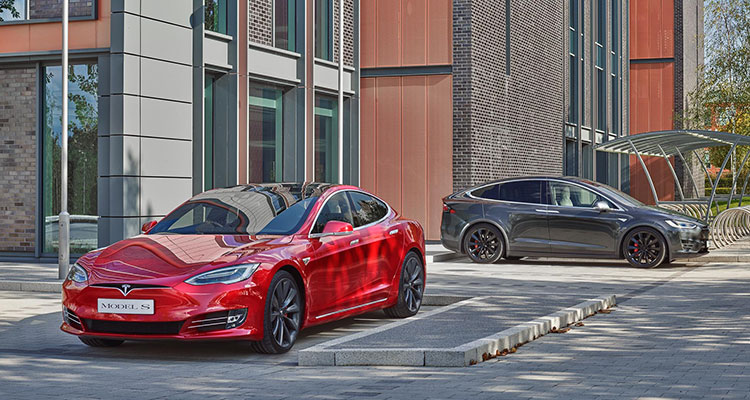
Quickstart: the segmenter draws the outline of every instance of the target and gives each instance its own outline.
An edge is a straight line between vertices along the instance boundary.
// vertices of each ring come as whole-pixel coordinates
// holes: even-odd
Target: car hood
[[[175,279],[191,275],[210,265],[220,266],[233,263],[259,252],[288,243],[289,238],[274,236],[224,235],[142,235],[120,241],[98,252],[93,252],[78,261],[89,270],[89,281],[93,284],[100,282],[135,282],[147,280],[154,284],[168,284]]]
[[[642,210],[649,215],[659,218],[669,219],[669,218],[673,217],[692,222],[702,226],[706,225],[704,221],[700,220],[688,215],[676,211],[655,206],[642,206],[641,209]]]

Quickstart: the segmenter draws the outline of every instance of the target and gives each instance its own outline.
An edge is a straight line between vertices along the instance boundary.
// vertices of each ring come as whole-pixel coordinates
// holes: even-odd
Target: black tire
[[[488,224],[478,224],[469,228],[465,236],[463,243],[464,252],[469,256],[471,260],[477,263],[493,263],[498,261],[502,256],[504,252],[504,240],[502,234],[495,226]]]
[[[421,306],[425,287],[424,282],[424,266],[421,258],[415,252],[409,252],[405,258],[401,270],[399,280],[399,291],[397,304],[392,307],[383,309],[387,316],[393,318],[406,318],[417,314]]]
[[[622,253],[631,266],[638,268],[654,268],[662,264],[667,258],[667,247],[663,236],[657,231],[651,228],[641,227],[629,232],[622,244]]]
[[[304,304],[298,284],[292,275],[285,271],[279,271],[274,276],[269,287],[266,299],[263,322],[263,339],[253,343],[253,347],[256,352],[270,354],[278,354],[288,352],[295,343],[301,327]]]
[[[124,343],[124,340],[110,339],[95,338],[87,337],[82,337],[78,336],[79,340],[83,343],[89,346],[94,347],[115,347],[120,345]]]

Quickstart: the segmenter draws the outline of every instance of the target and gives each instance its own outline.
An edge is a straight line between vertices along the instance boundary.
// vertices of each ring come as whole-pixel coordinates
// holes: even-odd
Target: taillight
[[[443,212],[448,212],[452,214],[455,214],[456,211],[450,207],[446,204],[443,204]]]

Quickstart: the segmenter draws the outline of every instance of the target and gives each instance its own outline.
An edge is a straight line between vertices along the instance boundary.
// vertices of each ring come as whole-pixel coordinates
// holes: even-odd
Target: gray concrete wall
[[[192,195],[192,171],[193,47],[191,18],[193,14],[193,2],[177,0],[144,1],[136,0],[112,0],[111,46],[108,73],[102,72],[100,80],[108,82],[108,87],[102,89],[104,98],[99,107],[108,108],[108,120],[100,121],[100,197],[100,246],[139,233],[142,222],[161,217]]]

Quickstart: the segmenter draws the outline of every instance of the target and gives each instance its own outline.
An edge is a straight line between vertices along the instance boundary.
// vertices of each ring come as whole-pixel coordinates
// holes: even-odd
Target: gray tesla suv
[[[445,197],[442,216],[441,242],[447,249],[467,254],[474,262],[493,263],[502,257],[513,260],[526,256],[559,257],[624,258],[634,267],[651,268],[679,257],[693,256],[707,253],[708,226],[701,221],[682,214],[646,205],[624,193],[606,185],[574,177],[528,177],[502,180],[477,186]]]

